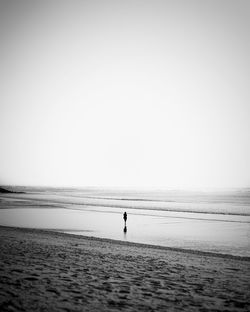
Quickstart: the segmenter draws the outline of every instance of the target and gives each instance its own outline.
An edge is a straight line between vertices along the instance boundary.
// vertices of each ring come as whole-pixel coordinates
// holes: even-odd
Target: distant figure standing
[[[124,212],[123,217],[125,223],[124,230],[123,230],[126,235],[127,229],[126,223],[127,219],[127,214],[128,213]]]
[[[125,212],[124,211],[123,218],[125,222],[125,226],[126,225],[127,217],[127,213]]]

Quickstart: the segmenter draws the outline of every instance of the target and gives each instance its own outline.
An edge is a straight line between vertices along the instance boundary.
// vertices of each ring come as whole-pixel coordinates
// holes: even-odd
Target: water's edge
[[[148,248],[157,250],[168,251],[178,252],[195,255],[200,256],[204,256],[220,258],[228,259],[233,260],[246,261],[250,262],[250,257],[246,256],[237,256],[229,254],[211,252],[189,249],[173,247],[169,247],[157,245],[131,242],[119,240],[89,236],[82,235],[76,234],[72,234],[66,233],[62,231],[59,231],[44,229],[14,227],[4,226],[0,225],[0,231],[5,229],[10,230],[16,230],[22,232],[33,234],[46,234],[54,236],[62,236],[93,241],[97,241],[111,243],[126,246],[131,246],[139,248]]]

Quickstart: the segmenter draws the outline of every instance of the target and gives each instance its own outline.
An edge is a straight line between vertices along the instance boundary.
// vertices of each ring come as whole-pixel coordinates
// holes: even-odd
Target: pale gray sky
[[[0,184],[40,185],[147,187],[161,188],[178,187],[239,187],[250,186],[250,99],[249,88],[250,68],[249,64],[250,46],[249,32],[250,20],[250,1],[234,0],[184,1],[132,0],[47,1],[8,0],[0,2],[0,37],[1,41],[0,60]]]

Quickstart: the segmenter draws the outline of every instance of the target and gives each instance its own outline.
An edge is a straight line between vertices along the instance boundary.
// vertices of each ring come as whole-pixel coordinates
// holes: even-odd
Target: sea
[[[0,225],[7,226],[42,229],[73,234],[139,243],[180,249],[190,251],[204,252],[241,257],[250,257],[250,188],[236,189],[226,189],[180,190],[176,189],[160,190],[146,190],[107,188],[69,188],[35,187],[22,187],[4,186],[14,193],[0,193]],[[126,210],[128,218],[126,224],[123,219],[123,214]]]

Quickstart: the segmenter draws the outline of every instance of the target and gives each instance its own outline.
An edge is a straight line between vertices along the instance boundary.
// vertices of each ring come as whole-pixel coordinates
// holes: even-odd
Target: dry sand
[[[7,311],[175,311],[250,311],[250,258],[241,259],[224,257],[202,253],[185,252],[166,248],[159,248],[151,246],[113,241],[38,230],[23,229],[0,227],[0,311]]]

